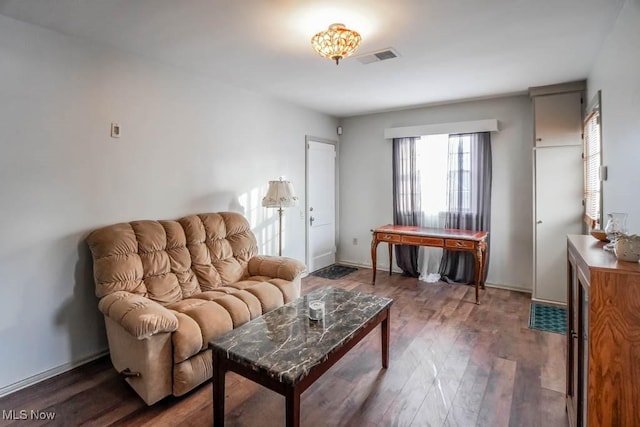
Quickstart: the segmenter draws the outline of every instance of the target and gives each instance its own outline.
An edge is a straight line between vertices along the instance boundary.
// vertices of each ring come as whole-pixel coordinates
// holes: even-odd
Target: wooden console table
[[[391,276],[393,248],[393,244],[406,245],[438,247],[449,250],[471,252],[475,260],[474,278],[475,292],[475,302],[479,305],[479,288],[484,289],[484,277],[486,269],[486,257],[488,232],[453,229],[428,228],[413,226],[391,225],[385,225],[372,230],[373,235],[371,246],[371,251],[373,274],[373,284],[375,284],[376,275],[377,247],[379,242],[387,242],[389,250],[389,272]]]

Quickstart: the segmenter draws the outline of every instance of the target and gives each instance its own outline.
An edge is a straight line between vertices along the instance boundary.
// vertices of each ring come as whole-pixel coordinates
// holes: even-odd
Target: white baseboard
[[[53,368],[4,387],[0,388],[0,398],[30,386],[71,370],[82,365],[89,363],[110,353],[108,350],[104,350],[94,355],[87,357],[77,361],[64,364]]]
[[[541,299],[532,297],[532,301],[547,305],[550,305],[560,307],[566,307],[567,305],[568,304],[556,301]]]
[[[505,285],[489,283],[487,281],[484,286],[488,287],[507,290],[512,291],[531,294],[532,291],[529,289],[522,288]]]

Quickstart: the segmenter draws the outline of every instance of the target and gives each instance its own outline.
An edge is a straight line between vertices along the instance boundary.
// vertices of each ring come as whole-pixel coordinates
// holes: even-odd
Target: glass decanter
[[[626,221],[627,223],[628,213],[608,213],[607,216],[607,222],[604,230],[610,242],[604,246],[604,250],[613,251],[614,249],[616,239],[619,234],[623,234],[627,232],[627,228]]]

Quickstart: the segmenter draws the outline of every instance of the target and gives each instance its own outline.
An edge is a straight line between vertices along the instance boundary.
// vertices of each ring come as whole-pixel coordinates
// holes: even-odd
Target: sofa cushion
[[[143,274],[142,264],[138,253],[138,243],[134,231],[129,223],[121,223],[96,230],[89,235],[87,239],[94,258],[94,276],[96,287],[96,295],[100,298],[117,291],[125,291],[143,296],[147,296],[147,290],[142,280]]]
[[[223,291],[209,291],[195,297],[182,300],[166,307],[175,312],[179,323],[177,331],[173,334],[174,356],[174,362],[178,363],[183,361],[205,349],[211,340],[249,321],[251,317],[247,304],[239,297]]]
[[[192,298],[198,298],[208,300],[213,300],[217,298],[222,294],[230,294],[244,302],[250,314],[250,319],[253,319],[262,315],[262,306],[259,299],[254,295],[246,291],[230,287],[220,287],[213,291],[206,291],[196,295]]]
[[[239,281],[246,276],[248,260],[257,252],[257,242],[246,219],[241,214],[230,212],[223,212],[188,216],[178,220],[185,232],[187,244],[192,260],[192,268],[196,275],[202,291],[210,290]]]
[[[263,314],[283,305],[284,303],[284,296],[281,290],[275,285],[265,281],[243,280],[229,285],[229,287],[243,290],[252,294],[260,301]]]
[[[125,291],[146,297],[163,305],[178,301],[201,291],[196,276],[191,269],[191,261],[184,232],[177,221],[132,221],[134,222],[117,224],[99,229],[91,233],[87,239],[94,258],[94,275],[96,283],[96,293],[99,298],[116,291]]]
[[[212,291],[207,291],[168,305],[165,307],[175,313],[179,323],[177,330],[173,335],[174,357],[174,362],[179,363],[200,352],[208,346],[208,342],[220,335],[240,326],[263,313],[284,305],[285,296],[281,288],[286,288],[279,282],[285,282],[280,279],[270,279],[278,284],[261,281],[241,281],[226,287],[219,287]]]
[[[249,281],[254,281],[267,282],[275,286],[279,289],[283,296],[283,303],[286,304],[298,298],[299,296],[299,285],[295,282],[287,280],[276,278],[272,278],[261,276],[252,276],[247,279]]]
[[[191,298],[166,306],[171,310],[187,315],[196,322],[202,339],[201,350],[207,347],[209,341],[233,329],[233,322],[230,314],[223,306],[213,301],[209,301],[195,298]]]

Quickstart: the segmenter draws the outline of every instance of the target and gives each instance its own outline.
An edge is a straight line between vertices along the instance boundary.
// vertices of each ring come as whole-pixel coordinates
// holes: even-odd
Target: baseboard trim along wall
[[[520,287],[516,287],[505,285],[495,284],[486,282],[485,285],[487,287],[495,288],[513,291],[524,293],[531,293],[531,289],[528,289]],[[366,268],[370,269],[372,268],[371,264],[365,264],[347,260],[340,260],[336,263],[360,268]],[[378,264],[377,267],[378,271],[383,271],[388,272],[389,266],[385,265]],[[401,270],[394,266],[392,270],[393,273],[401,274],[403,272]]]
[[[78,367],[84,365],[109,354],[109,350],[104,350],[94,355],[87,357],[77,361],[64,364],[53,368],[4,387],[0,389],[0,398],[43,381],[49,379]]]
[[[532,297],[532,302],[537,302],[542,304],[560,307],[566,307],[567,305],[566,303],[562,303],[562,302],[547,300],[543,299],[535,298]]]
[[[485,285],[487,287],[501,289],[518,292],[524,293],[531,294],[531,289],[522,288],[520,287],[516,287],[505,285],[500,285],[486,282]]]

